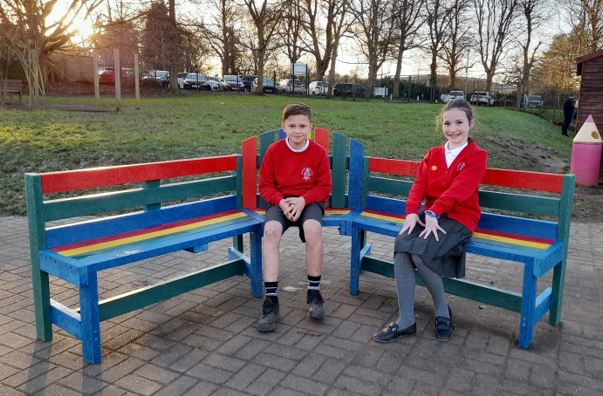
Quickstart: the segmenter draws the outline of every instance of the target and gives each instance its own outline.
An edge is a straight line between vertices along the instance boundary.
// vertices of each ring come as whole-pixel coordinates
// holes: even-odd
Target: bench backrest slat
[[[59,199],[45,203],[44,220],[49,221],[81,216],[86,216],[135,208],[140,208],[152,204],[170,201],[176,201],[192,197],[207,196],[228,191],[236,191],[236,176],[226,176],[209,179],[172,184],[158,187],[152,190],[136,189],[100,194],[88,195],[83,197]]]
[[[237,169],[237,155],[201,158],[153,163],[96,168],[71,171],[52,172],[41,174],[42,192],[46,194],[112,186],[156,180],[201,175],[210,173],[234,171]]]

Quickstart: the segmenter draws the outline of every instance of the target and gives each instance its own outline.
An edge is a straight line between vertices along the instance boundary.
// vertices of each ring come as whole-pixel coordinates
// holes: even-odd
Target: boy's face
[[[299,148],[303,147],[309,137],[312,127],[312,123],[306,115],[293,115],[284,120],[282,127],[286,135],[290,145],[294,148]]]

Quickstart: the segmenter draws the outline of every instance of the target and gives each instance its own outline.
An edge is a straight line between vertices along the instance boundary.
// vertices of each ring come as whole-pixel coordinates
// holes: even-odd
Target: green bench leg
[[[80,304],[81,326],[81,336],[83,355],[85,361],[92,364],[100,363],[101,359],[100,323],[98,297],[97,278],[96,272],[92,271],[85,271],[87,272],[80,281]]]
[[[549,319],[549,323],[554,326],[558,325],[561,319],[561,315],[563,299],[563,295],[565,272],[565,260],[556,265],[553,273],[552,290],[551,303]]]
[[[50,304],[49,275],[45,272],[36,269],[35,264],[32,269],[33,294],[34,300],[34,308],[36,320],[36,328],[37,338],[43,341],[52,341],[52,322]]]

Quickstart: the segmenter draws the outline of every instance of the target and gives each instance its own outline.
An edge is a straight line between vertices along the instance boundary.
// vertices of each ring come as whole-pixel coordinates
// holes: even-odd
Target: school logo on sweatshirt
[[[308,181],[312,178],[313,174],[312,169],[308,167],[305,167],[302,171],[302,176],[303,180]]]

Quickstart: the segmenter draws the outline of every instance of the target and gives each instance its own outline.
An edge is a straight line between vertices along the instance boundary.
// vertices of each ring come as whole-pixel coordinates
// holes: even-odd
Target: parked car
[[[240,77],[236,75],[224,75],[223,80],[225,83],[225,90],[234,91],[244,91],[245,87]]]
[[[106,67],[105,69],[99,72],[99,84],[115,84],[115,72],[114,67]],[[127,83],[133,83],[134,77],[134,69],[130,68],[122,68],[120,77],[121,77],[122,84]]]
[[[177,75],[177,82],[178,86],[180,89],[184,89],[183,84],[184,86],[184,80],[186,77],[188,73],[186,72],[178,72]]]
[[[265,93],[277,93],[277,87],[273,80],[269,78],[265,78],[263,79],[262,92]],[[251,88],[251,92],[255,92],[257,88],[257,79],[255,79],[252,83]]]
[[[338,83],[333,86],[333,95],[340,97],[365,97],[366,93],[366,88],[360,84],[344,83]]]
[[[302,80],[294,79],[284,79],[279,82],[277,87],[278,93],[306,95],[306,88]]]
[[[207,77],[208,82],[213,90],[223,91],[225,88],[225,84],[220,78],[216,77]]]
[[[447,103],[453,100],[464,98],[465,98],[465,94],[464,91],[461,91],[458,90],[454,91],[450,91],[449,93],[443,94],[439,98],[443,101],[441,102]]]
[[[256,80],[256,76],[252,75],[243,75],[245,76],[240,76],[240,80],[242,81],[246,91],[251,91],[252,87],[252,83]]]
[[[205,75],[198,73],[188,73],[184,79],[182,83],[182,89],[205,90],[210,90],[211,86],[207,80],[207,78]]]
[[[142,79],[144,80],[147,79],[154,79],[160,81],[162,85],[164,88],[169,87],[170,81],[170,75],[168,71],[160,70],[153,70],[146,72]]]
[[[475,91],[470,97],[470,103],[475,105],[479,105],[484,104],[490,106],[494,105],[495,101],[495,99],[491,97],[488,91]]]
[[[328,94],[329,86],[328,82],[324,81],[312,81],[309,85],[309,94],[312,95],[317,96],[321,95],[323,96]]]
[[[544,103],[541,95],[529,95],[528,98],[528,107],[537,108],[542,108]]]

